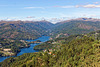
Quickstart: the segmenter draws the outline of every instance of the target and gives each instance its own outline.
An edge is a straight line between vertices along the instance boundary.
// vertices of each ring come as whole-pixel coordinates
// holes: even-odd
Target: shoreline
[[[25,53],[31,53],[38,52],[40,50],[35,50],[33,49],[35,46],[40,44],[41,43],[36,43],[32,44],[33,43],[29,44],[30,46],[31,47],[21,48],[19,49],[22,50],[15,55],[13,56],[6,56],[0,57],[0,62],[1,62],[8,58],[12,57],[16,57],[21,55]],[[42,43],[47,41],[51,38],[48,36],[43,36],[36,39],[32,40],[27,40],[27,42],[30,42],[40,40]]]

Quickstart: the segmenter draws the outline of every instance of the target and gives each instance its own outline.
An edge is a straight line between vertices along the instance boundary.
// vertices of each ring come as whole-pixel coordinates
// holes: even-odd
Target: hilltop
[[[45,21],[33,21],[35,22],[31,21],[0,21],[0,38],[5,38],[18,39],[34,39],[43,35],[46,35],[44,33],[45,31],[53,26],[53,24],[49,22]]]
[[[100,30],[100,19],[86,18],[76,18],[78,19],[73,19],[60,22],[59,22],[54,25],[56,26],[52,28],[50,34],[52,38],[57,37],[55,38],[61,37],[65,37],[76,34],[83,34],[88,33],[94,31]]]

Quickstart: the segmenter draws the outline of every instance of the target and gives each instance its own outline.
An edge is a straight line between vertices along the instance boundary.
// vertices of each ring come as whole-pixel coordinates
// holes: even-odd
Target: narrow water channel
[[[28,48],[23,48],[22,47],[21,52],[20,52],[15,56],[19,56],[25,53],[26,53],[38,52],[38,50],[34,50],[33,48],[35,48],[33,47],[40,44],[30,44],[30,47]],[[35,40],[40,40],[41,42],[45,42],[49,40],[50,37],[48,36],[42,36],[42,37],[32,40],[27,40],[28,42],[37,41]],[[1,62],[6,59],[10,57],[0,57],[0,62]]]

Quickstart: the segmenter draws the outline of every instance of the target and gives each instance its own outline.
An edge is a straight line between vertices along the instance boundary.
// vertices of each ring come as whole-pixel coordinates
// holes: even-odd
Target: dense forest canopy
[[[40,47],[40,48],[38,49],[43,48],[43,51],[34,53],[27,53],[23,55],[13,58],[14,57],[9,58],[4,61],[0,63],[1,66],[6,67],[28,67],[26,66],[33,67],[58,67],[56,66],[65,67],[86,67],[90,66],[90,67],[94,66],[98,67],[100,65],[99,62],[100,62],[99,58],[99,54],[100,44],[99,37],[97,37],[95,40],[95,35],[97,32],[91,32],[91,33],[83,35],[75,35],[65,38],[67,37],[63,38],[58,38],[54,40],[51,40],[39,45],[36,45]],[[100,34],[98,30],[98,34],[97,36],[99,36]]]

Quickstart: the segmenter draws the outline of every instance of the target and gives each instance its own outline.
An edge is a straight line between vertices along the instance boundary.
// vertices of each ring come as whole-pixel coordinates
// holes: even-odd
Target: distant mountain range
[[[51,28],[53,25],[52,23],[45,21],[35,21],[37,22],[29,21],[0,21],[0,38],[6,38],[19,39],[34,39],[43,35],[45,34],[43,33],[47,31],[46,30]]]
[[[34,39],[43,35],[48,35],[52,37],[53,38],[57,37],[55,38],[62,37],[66,37],[70,35],[77,34],[81,34],[88,33],[92,31],[95,31],[100,30],[100,19],[86,18],[78,18],[76,19],[68,20],[56,23],[57,24],[53,24],[47,21],[0,21],[0,38],[4,38],[19,39]]]
[[[55,25],[51,30],[50,36],[51,35],[53,37],[59,38],[57,37],[63,37],[76,34],[81,34],[88,33],[92,31],[95,31],[100,30],[100,19],[86,18],[77,18],[79,19],[75,19],[63,21],[55,24]]]

